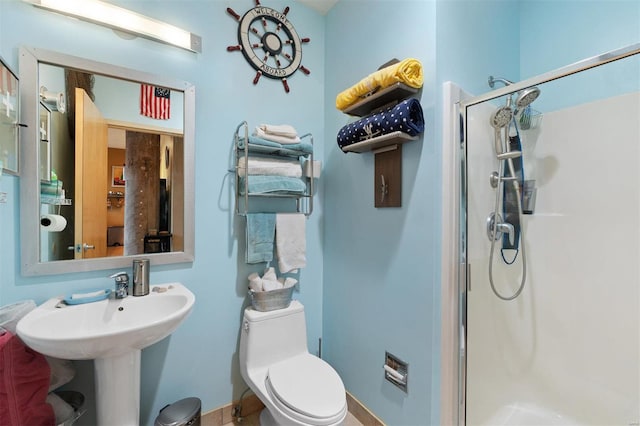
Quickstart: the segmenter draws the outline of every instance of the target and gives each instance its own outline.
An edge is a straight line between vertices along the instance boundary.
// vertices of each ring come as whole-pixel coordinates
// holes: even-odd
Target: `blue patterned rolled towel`
[[[365,117],[347,125],[340,129],[337,136],[337,142],[341,149],[352,144],[360,142],[391,133],[398,131],[405,133],[411,136],[416,136],[424,131],[424,120],[422,108],[418,100],[414,98],[410,98],[400,102],[396,105],[385,110]]]

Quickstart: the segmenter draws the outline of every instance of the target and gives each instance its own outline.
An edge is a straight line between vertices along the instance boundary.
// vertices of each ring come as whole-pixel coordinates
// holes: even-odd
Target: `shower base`
[[[581,424],[575,420],[557,413],[551,410],[544,408],[532,403],[517,402],[502,407],[496,411],[492,417],[486,423],[487,425],[506,426],[538,426],[542,425],[549,426],[577,426]]]

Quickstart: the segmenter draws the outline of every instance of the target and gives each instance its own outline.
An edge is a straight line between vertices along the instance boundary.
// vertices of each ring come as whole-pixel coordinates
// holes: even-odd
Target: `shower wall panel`
[[[495,192],[489,185],[489,174],[499,168],[493,152],[493,130],[489,125],[489,117],[497,105],[482,104],[470,108],[468,149],[468,258],[471,265],[471,290],[468,294],[467,347],[467,424],[577,424],[590,425],[637,424],[640,420],[640,265],[640,124],[640,94],[637,92],[547,113],[538,128],[522,132],[525,179],[536,179],[538,191],[534,215],[524,215],[524,242],[526,246],[527,276],[524,291],[515,301],[501,301],[493,294],[488,281],[489,242],[486,229],[486,218],[494,209]],[[519,286],[522,252],[513,266],[504,265],[498,249],[494,259],[494,281],[501,294],[513,294]]]

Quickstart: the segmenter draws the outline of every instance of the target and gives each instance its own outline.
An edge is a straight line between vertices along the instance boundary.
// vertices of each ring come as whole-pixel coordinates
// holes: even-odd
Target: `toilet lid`
[[[332,367],[324,361],[308,353],[273,365],[269,369],[267,379],[274,394],[281,402],[291,409],[306,416],[320,419],[333,417],[344,411],[346,403],[345,389],[341,379]]]

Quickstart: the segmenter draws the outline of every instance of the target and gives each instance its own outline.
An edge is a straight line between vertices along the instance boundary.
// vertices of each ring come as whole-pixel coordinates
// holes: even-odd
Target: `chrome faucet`
[[[117,272],[109,277],[115,279],[115,298],[118,299],[126,298],[128,296],[129,284],[129,275],[125,272]]]

